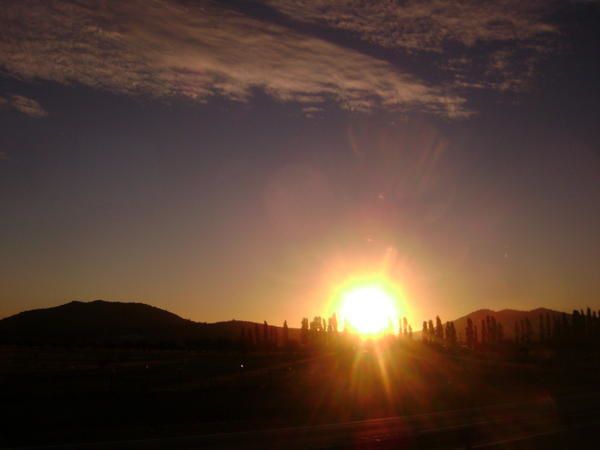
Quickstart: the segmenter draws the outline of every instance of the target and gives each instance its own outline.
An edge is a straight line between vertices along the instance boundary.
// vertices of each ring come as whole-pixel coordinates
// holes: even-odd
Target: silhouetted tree
[[[321,317],[316,315],[310,325],[310,329],[313,334],[317,334],[322,332],[323,331],[324,331],[323,321]]]
[[[428,326],[427,321],[423,321],[422,332],[422,341],[427,342],[429,337]]]
[[[441,320],[439,316],[436,316],[436,317],[435,338],[437,342],[442,343],[444,339],[444,329]]]
[[[435,336],[435,330],[434,325],[432,320],[429,320],[428,323],[428,341],[430,342],[434,342]]]
[[[327,330],[330,335],[332,335],[337,334],[338,330],[338,326],[336,314],[335,313],[328,319]]]
[[[309,329],[309,322],[308,318],[302,318],[301,325],[300,335],[300,339],[302,344],[305,345],[308,343]]]
[[[263,340],[264,346],[268,346],[269,344],[269,330],[267,321],[265,320],[263,323]]]
[[[457,340],[456,331],[453,322],[447,322],[446,324],[445,335],[446,344],[452,346],[456,344]]]
[[[452,345],[457,345],[458,341],[458,338],[456,328],[454,322],[451,322],[452,339],[451,340]]]
[[[287,320],[284,320],[283,327],[283,344],[286,348],[289,344],[289,331],[288,327]]]
[[[473,322],[471,318],[467,318],[467,323],[465,331],[466,343],[469,348],[473,349],[475,344],[474,333]]]

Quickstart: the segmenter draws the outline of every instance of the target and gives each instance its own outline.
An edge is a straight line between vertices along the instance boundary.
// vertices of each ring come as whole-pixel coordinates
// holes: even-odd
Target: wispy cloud
[[[366,40],[387,47],[401,48],[423,51],[442,52],[446,43],[453,42],[471,47],[480,42],[508,42],[533,40],[545,34],[558,32],[556,27],[542,20],[549,2],[537,0],[526,1],[512,0],[483,1],[479,0],[456,1],[452,0],[411,0],[400,2],[393,0],[368,1],[360,0],[264,0],[269,4],[294,19],[325,24],[329,26],[357,33]]]
[[[0,68],[10,75],[27,79],[44,79],[66,84],[76,83],[122,93],[151,95],[157,97],[184,96],[201,102],[216,94],[237,101],[248,101],[258,89],[281,101],[297,102],[303,107],[321,107],[328,99],[349,110],[369,111],[379,108],[402,111],[419,110],[450,117],[461,117],[469,114],[463,97],[444,88],[427,83],[389,63],[348,48],[228,9],[223,4],[205,1],[192,4],[173,1],[148,0],[125,2],[47,2],[27,1],[15,2],[0,15]]]
[[[400,2],[393,0],[366,1],[362,0],[264,0],[271,6],[294,20],[317,24],[350,32],[373,44],[387,48],[399,49],[413,55],[433,52],[441,61],[440,68],[450,68],[449,72],[456,77],[456,86],[479,88],[483,87],[500,90],[521,90],[533,75],[534,68],[541,55],[547,52],[558,32],[557,26],[544,19],[555,3],[542,0],[502,0],[492,1],[470,0],[463,1],[449,0],[409,0]],[[476,71],[476,76],[470,76],[472,70],[481,64],[483,58],[485,69]],[[456,61],[457,53],[462,55],[463,65],[452,64],[450,59]],[[470,55],[477,49],[477,61]],[[448,46],[452,46],[452,52],[447,52]]]
[[[47,116],[47,112],[40,104],[40,103],[33,99],[19,95],[12,95],[6,98],[0,96],[0,108],[7,108],[15,110],[34,118],[39,118]]]
[[[303,106],[302,110],[305,116],[309,118],[313,118],[317,116],[321,111],[322,113],[323,108],[316,106]]]

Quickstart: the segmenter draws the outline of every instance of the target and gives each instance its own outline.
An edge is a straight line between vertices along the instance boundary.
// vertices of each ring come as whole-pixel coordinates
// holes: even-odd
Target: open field
[[[6,446],[60,444],[83,442],[169,438],[180,436],[227,433],[295,426],[313,426],[481,407],[488,405],[551,401],[576,394],[593,393],[598,379],[598,358],[570,356],[571,360],[565,363],[567,356],[543,348],[525,361],[492,353],[475,354],[458,349],[450,350],[420,343],[392,341],[326,351],[293,353],[279,352],[206,352],[165,350],[2,347],[1,385],[2,415],[2,444]]]

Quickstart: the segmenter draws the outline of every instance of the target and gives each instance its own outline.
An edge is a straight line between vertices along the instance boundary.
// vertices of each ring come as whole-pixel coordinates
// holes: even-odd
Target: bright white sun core
[[[345,327],[362,335],[375,335],[383,333],[388,330],[393,332],[394,327],[398,320],[398,315],[394,300],[390,294],[380,287],[376,286],[363,286],[354,288],[347,291],[342,296],[340,315]]]

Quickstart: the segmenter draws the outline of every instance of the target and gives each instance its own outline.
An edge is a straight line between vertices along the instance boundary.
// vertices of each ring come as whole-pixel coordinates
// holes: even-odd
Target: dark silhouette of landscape
[[[254,330],[255,323],[240,321],[233,321],[213,323],[200,323],[185,319],[162,309],[141,303],[111,302],[100,300],[89,302],[74,301],[57,307],[28,311],[0,320],[0,332],[3,340],[15,343],[19,342],[43,344],[61,343],[66,344],[109,344],[132,345],[144,344],[153,345],[210,345],[225,341],[236,342],[244,330]]]
[[[459,445],[508,439],[545,448],[562,448],[566,441],[578,442],[581,448],[591,448],[590,432],[598,421],[600,393],[597,389],[600,348],[600,320],[596,310],[575,310],[571,314],[540,308],[529,311],[504,310],[496,312],[484,309],[445,323],[438,317],[424,323],[422,331],[402,318],[397,332],[366,339],[337,327],[337,318],[302,318],[279,325],[241,321],[198,323],[146,304],[101,301],[75,301],[56,307],[23,312],[0,321],[2,403],[2,442],[4,446],[54,444],[72,445],[103,440],[116,447],[118,441],[144,438],[145,445],[161,438],[173,446],[175,436],[191,436],[190,446],[236,448],[240,438],[260,441],[282,426],[289,430],[272,445],[285,447],[288,439],[297,440],[298,449],[308,436],[321,445],[342,433],[363,434],[369,448],[390,448],[401,443],[408,448],[429,448],[442,442]],[[378,419],[365,429],[349,424]],[[315,435],[303,433],[297,427],[316,427]],[[322,424],[338,424],[323,430]],[[36,434],[25,431],[34,425]]]
[[[335,324],[335,331],[331,324],[331,318],[326,319],[316,316],[309,322],[308,317],[298,321],[298,327],[291,321],[281,325],[234,320],[214,323],[195,322],[154,306],[141,303],[96,300],[89,302],[75,301],[55,307],[25,311],[0,320],[0,338],[3,343],[48,345],[55,344],[82,345],[140,345],[203,348],[229,348],[252,345],[263,345],[278,348],[307,344],[310,337],[315,335],[341,333]],[[489,344],[559,341],[569,339],[593,340],[598,335],[600,323],[598,312],[588,308],[567,313],[541,308],[528,311],[508,309],[497,311],[486,309],[478,310],[451,321],[443,321],[438,317],[424,324],[425,330],[413,331],[410,339],[436,340],[469,346]],[[400,318],[399,336],[409,338],[408,327],[413,328],[404,318]],[[469,329],[472,335],[469,341]]]
[[[600,450],[600,0],[0,0],[0,450],[198,449],[209,450]]]

